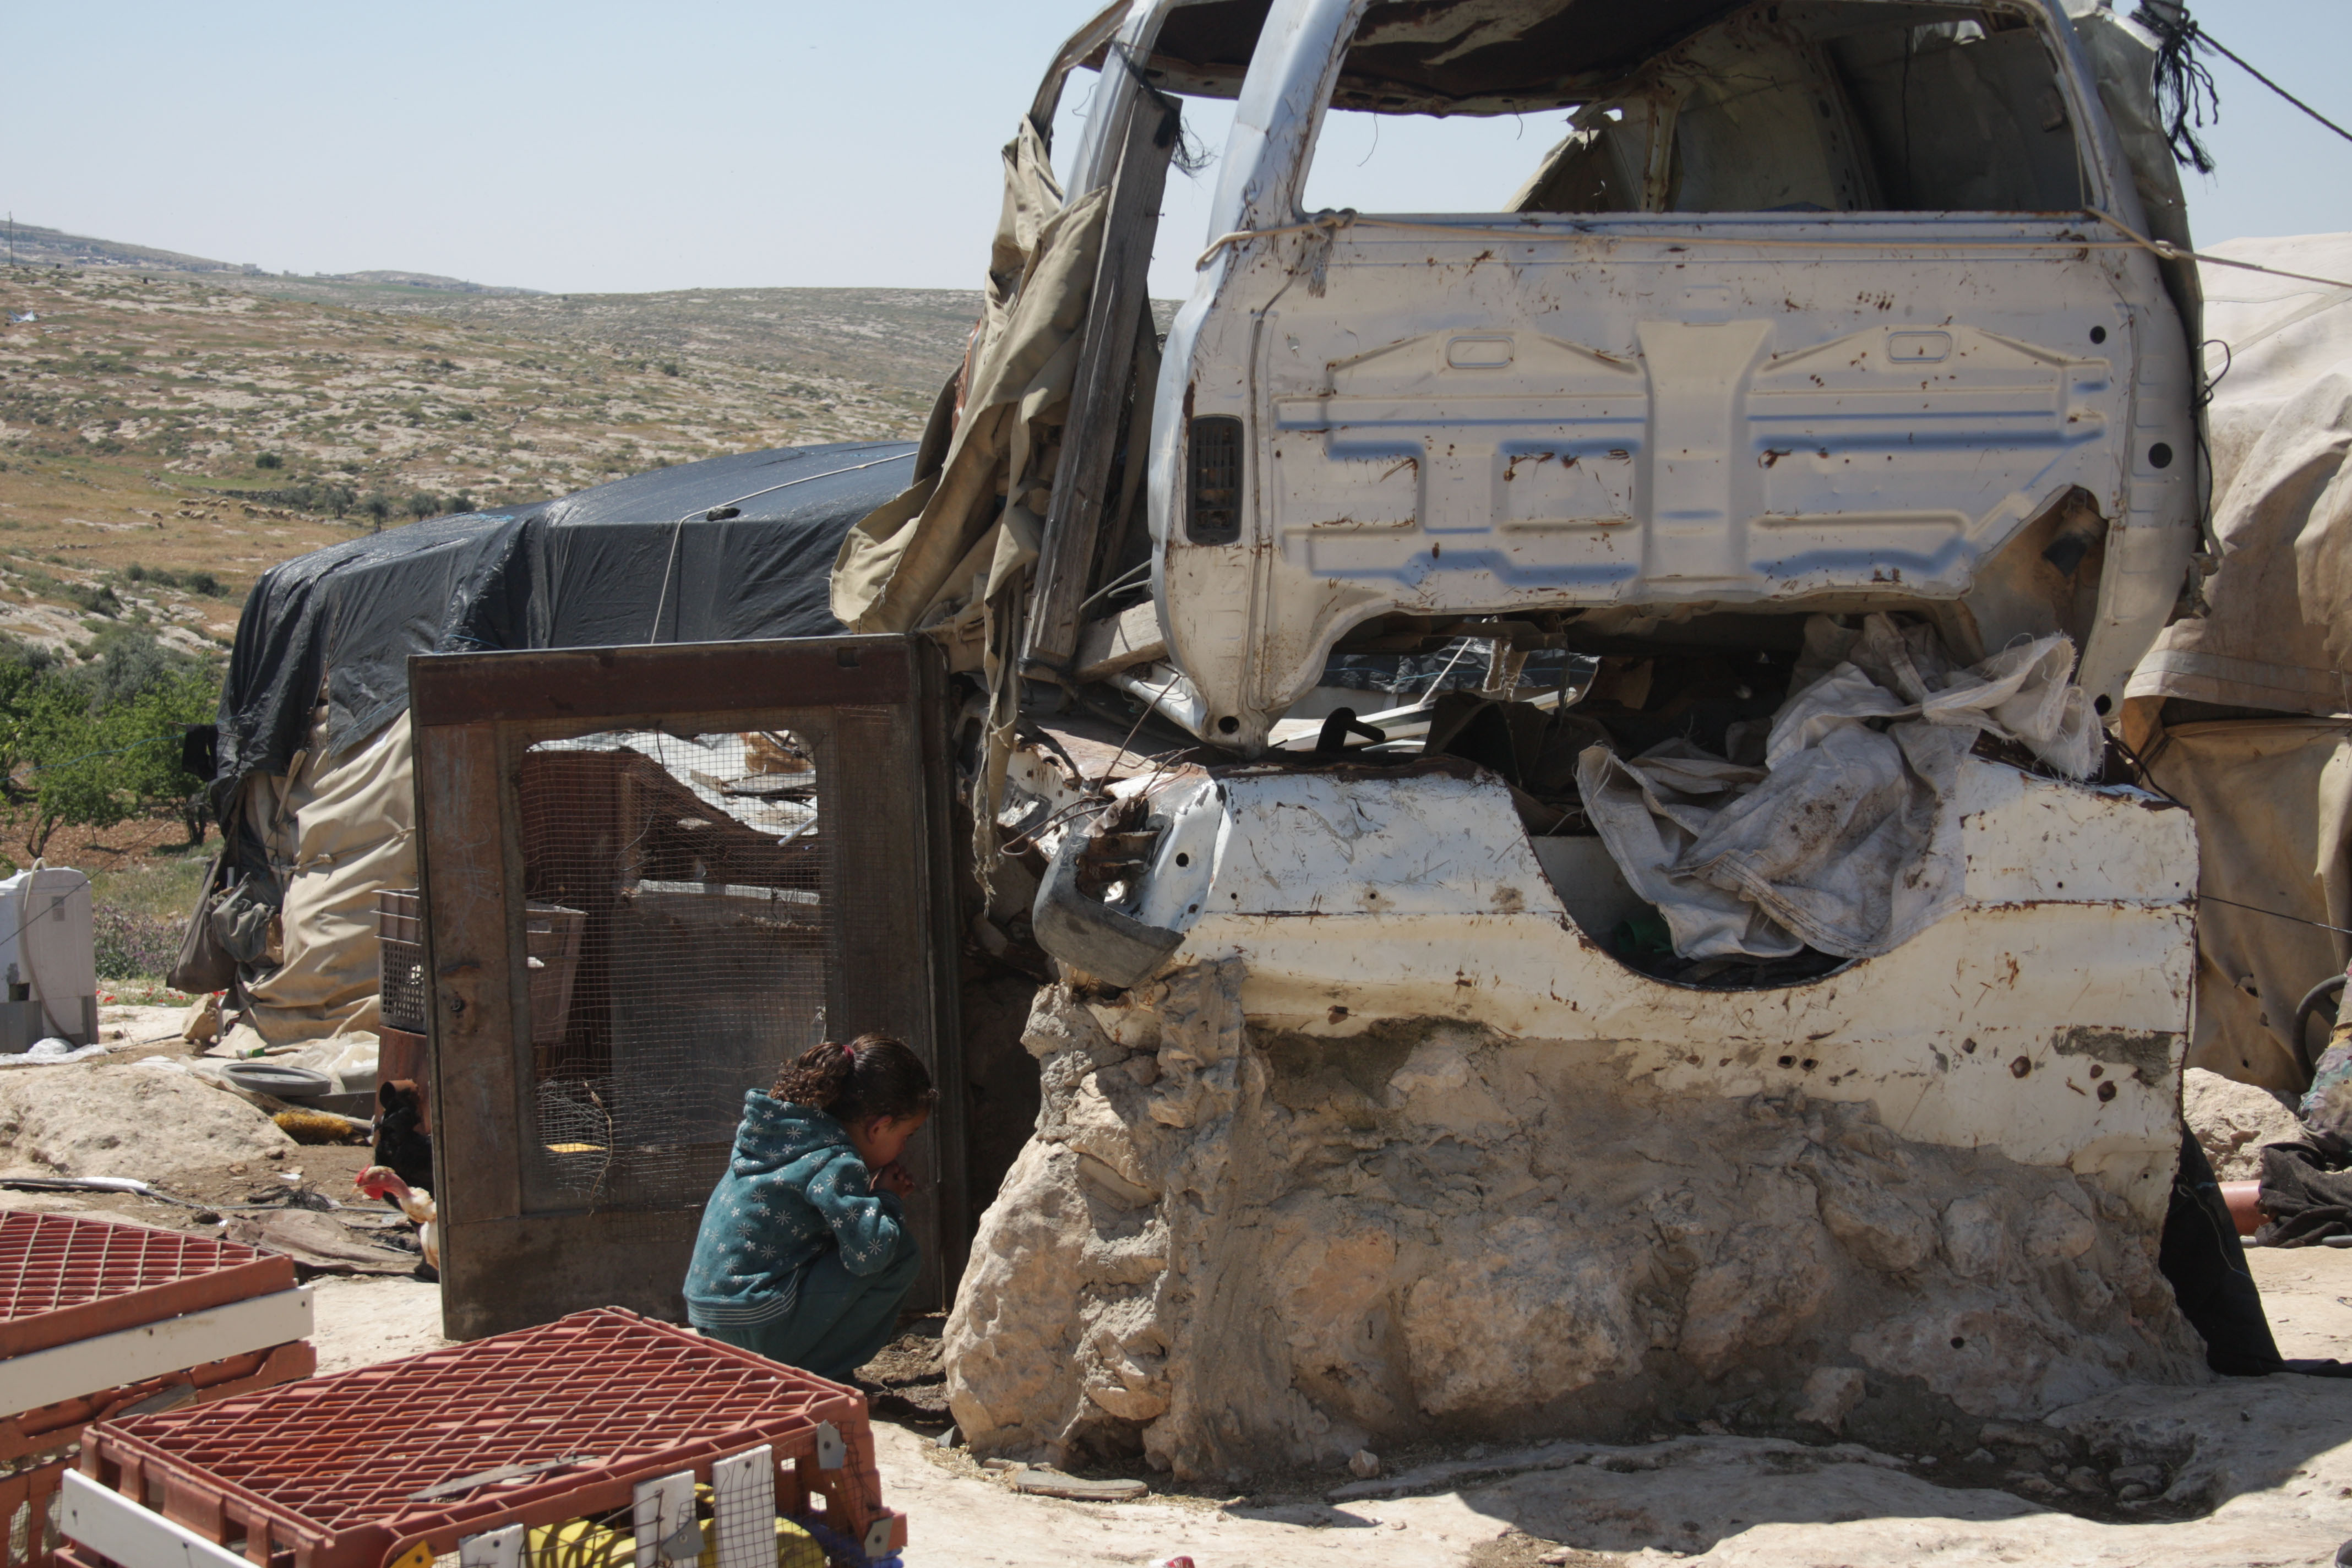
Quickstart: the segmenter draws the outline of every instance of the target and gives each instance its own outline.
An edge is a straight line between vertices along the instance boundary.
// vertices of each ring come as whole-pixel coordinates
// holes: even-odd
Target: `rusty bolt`
[[[2030,1058],[2021,1056],[2011,1064],[2011,1071],[2014,1077],[2021,1079],[2029,1075],[2033,1068]]]
[[[2116,1084],[2111,1080],[2100,1084],[2096,1091],[2096,1098],[2103,1102],[2111,1101],[2116,1095]]]

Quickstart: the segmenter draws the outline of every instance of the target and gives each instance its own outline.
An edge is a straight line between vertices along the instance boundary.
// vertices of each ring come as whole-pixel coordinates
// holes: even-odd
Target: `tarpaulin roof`
[[[215,805],[225,807],[246,775],[282,773],[310,738],[314,707],[324,686],[329,757],[341,754],[405,710],[411,654],[840,635],[845,629],[830,612],[827,576],[847,529],[907,487],[916,449],[909,442],[835,444],[733,455],[639,475],[536,505],[432,520],[314,552],[272,568],[257,582],[239,623],[222,700]]]

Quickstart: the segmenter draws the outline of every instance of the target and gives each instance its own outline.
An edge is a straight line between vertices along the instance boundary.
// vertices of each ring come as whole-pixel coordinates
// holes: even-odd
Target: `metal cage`
[[[906,1205],[925,1258],[910,1305],[941,1306],[961,1272],[969,1235],[948,844],[943,666],[929,642],[889,636],[419,657],[410,666],[433,1056],[445,1327],[453,1337],[477,1338],[610,1303],[673,1320],[704,1200],[723,1169],[744,1095],[811,1043],[876,1031],[899,1036],[925,1059],[942,1091],[938,1110],[905,1156],[919,1185]]]

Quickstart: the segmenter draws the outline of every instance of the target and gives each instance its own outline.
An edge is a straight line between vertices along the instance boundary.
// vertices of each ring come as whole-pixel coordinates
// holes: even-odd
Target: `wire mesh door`
[[[817,1041],[880,1029],[908,1040],[944,1087],[957,1082],[946,931],[940,675],[928,646],[894,637],[429,657],[411,664],[441,1164],[445,1323],[460,1338],[527,1325],[585,1306],[619,1304],[673,1318],[701,1205],[725,1164],[746,1089],[768,1087],[779,1065]],[[961,1270],[964,1234],[960,1096],[950,1092],[908,1161],[922,1185],[907,1205],[926,1256],[917,1302],[936,1305]]]

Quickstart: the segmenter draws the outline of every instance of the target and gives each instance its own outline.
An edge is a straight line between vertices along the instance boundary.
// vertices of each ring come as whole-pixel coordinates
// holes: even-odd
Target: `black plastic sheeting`
[[[408,706],[406,661],[412,654],[830,636],[846,631],[829,611],[829,574],[842,538],[852,525],[905,489],[913,472],[914,443],[833,444],[728,456],[632,477],[530,507],[436,519],[317,551],[274,567],[257,581],[239,622],[221,704],[214,804],[223,822],[243,780],[253,773],[282,773],[308,740],[323,681],[331,758],[368,739]]]

